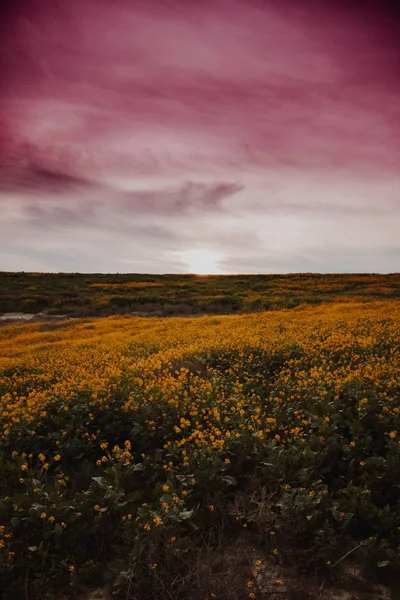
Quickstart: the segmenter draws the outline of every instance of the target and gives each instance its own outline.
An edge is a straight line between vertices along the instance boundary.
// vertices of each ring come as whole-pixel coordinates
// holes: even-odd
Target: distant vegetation
[[[362,301],[400,298],[400,274],[378,275],[374,274],[330,275],[309,274],[212,276],[124,274],[119,275],[91,274],[68,274],[12,273],[0,272],[0,313],[9,312],[64,314],[70,316],[106,316],[112,314],[134,313],[149,316],[160,316],[245,313],[263,310],[277,310],[306,304],[311,305],[349,300]]]

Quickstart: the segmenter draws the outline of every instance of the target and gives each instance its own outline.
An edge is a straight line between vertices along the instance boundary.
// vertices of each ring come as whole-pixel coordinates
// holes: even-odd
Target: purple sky
[[[0,270],[131,272],[184,272],[191,268],[184,258],[191,252],[215,252],[221,271],[229,273],[313,271],[318,272],[387,272],[400,271],[400,17],[393,4],[381,2],[254,0],[175,1],[165,0],[10,0],[2,15],[0,102]]]

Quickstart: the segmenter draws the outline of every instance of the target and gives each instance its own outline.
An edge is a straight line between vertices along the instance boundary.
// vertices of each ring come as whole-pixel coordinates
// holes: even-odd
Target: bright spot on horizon
[[[222,271],[218,264],[221,260],[221,255],[217,252],[206,249],[198,249],[194,250],[189,250],[182,253],[182,258],[187,266],[190,273],[201,275],[216,274],[221,274]]]

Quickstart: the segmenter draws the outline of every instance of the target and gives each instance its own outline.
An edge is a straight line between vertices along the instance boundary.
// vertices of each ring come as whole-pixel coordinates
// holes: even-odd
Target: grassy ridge
[[[317,305],[324,302],[351,300],[363,301],[400,298],[400,274],[382,275],[322,275],[314,274],[222,276],[170,275],[133,275],[10,273],[0,272],[0,312],[22,312],[33,313],[43,311],[79,316],[100,316],[133,312],[163,316],[199,314],[224,314],[290,308],[303,304]]]
[[[106,572],[109,584],[125,598],[225,599],[263,597],[258,582],[259,561],[248,567],[247,583],[196,577],[196,565],[201,552],[246,531],[276,566],[278,576],[274,585],[285,590],[285,565],[293,564],[329,572],[352,544],[375,566],[399,568],[400,520],[400,431],[400,306],[394,301],[364,304],[352,303],[250,315],[173,319],[115,317],[61,323],[43,332],[41,325],[7,326],[0,331],[0,573],[5,599],[54,597],[55,586],[75,591],[80,581],[99,581]]]

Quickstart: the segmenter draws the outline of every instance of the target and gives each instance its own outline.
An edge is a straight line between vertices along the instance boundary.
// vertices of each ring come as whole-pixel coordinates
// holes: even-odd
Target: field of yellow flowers
[[[55,586],[73,590],[78,581],[98,581],[106,573],[106,581],[127,598],[161,598],[160,585],[168,587],[171,598],[196,598],[196,591],[174,590],[174,583],[187,572],[196,550],[206,543],[212,545],[222,530],[232,536],[247,528],[280,566],[288,560],[306,568],[331,569],[349,543],[358,545],[374,566],[398,568],[400,537],[400,304],[390,301],[336,304],[245,315],[190,318],[163,318],[112,317],[3,327],[0,331],[0,573],[4,600],[53,598]],[[203,596],[224,598],[223,591],[204,590]],[[257,599],[257,588],[249,586],[251,597]]]

